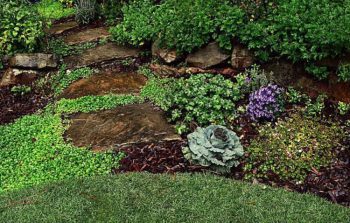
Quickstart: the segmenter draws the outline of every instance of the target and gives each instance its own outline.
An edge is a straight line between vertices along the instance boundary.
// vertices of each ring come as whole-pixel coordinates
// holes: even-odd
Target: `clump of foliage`
[[[80,112],[90,112],[94,111],[112,109],[118,106],[122,106],[137,103],[141,103],[145,100],[141,97],[132,95],[116,95],[110,94],[112,95],[94,96],[87,96],[81,97],[77,99],[62,99],[55,104],[54,110],[56,113],[60,113],[69,114]]]
[[[16,95],[18,96],[22,96],[27,94],[31,92],[31,90],[32,90],[30,86],[22,85],[17,85],[19,86],[15,86],[11,88],[11,92]]]
[[[259,58],[266,60],[272,55],[284,56],[294,61],[314,61],[333,56],[338,55],[345,49],[349,49],[350,47],[348,39],[350,38],[348,12],[350,8],[350,1],[318,0],[309,0],[287,1],[276,1],[276,3],[268,13],[258,19],[252,18],[246,26],[243,26],[239,33],[239,37],[242,42],[248,45],[249,48],[254,50]]]
[[[7,126],[0,126],[0,133],[1,137],[0,144],[0,155],[1,159],[0,172],[0,192],[23,188],[38,184],[76,177],[84,177],[98,175],[108,175],[113,167],[118,167],[118,163],[122,156],[109,153],[94,153],[84,148],[78,148],[65,142],[63,136],[65,129],[61,121],[60,115],[51,115],[34,115],[26,116]]]
[[[108,25],[113,25],[116,23],[117,19],[122,17],[122,7],[129,1],[127,0],[105,0],[101,5],[100,10],[100,14],[105,18]]]
[[[258,121],[259,120],[275,120],[278,115],[283,111],[284,100],[283,95],[283,89],[276,85],[270,84],[268,86],[260,88],[260,89],[250,94],[249,98],[249,102],[247,110],[248,114],[252,120]]]
[[[72,4],[72,0],[69,1],[65,0],[60,0],[59,2],[56,0],[41,0],[39,3],[35,4],[35,6],[42,17],[46,19],[59,19],[73,15],[75,11],[73,7],[65,7],[67,6],[71,6]]]
[[[171,49],[175,49],[180,52],[190,52],[194,49],[202,46],[212,39],[216,39],[221,47],[227,49],[231,49],[231,41],[238,29],[243,23],[244,13],[236,6],[229,4],[224,0],[197,0],[193,1],[189,0],[171,0],[162,2],[159,6],[155,6],[151,0],[144,0],[140,1],[135,1],[129,5],[123,6],[124,19],[122,23],[111,29],[111,32],[115,41],[135,45],[142,45],[146,42],[153,40],[158,39],[161,47],[165,47]]]
[[[310,65],[305,68],[308,73],[314,76],[320,80],[326,79],[328,77],[329,73],[327,69],[327,67],[320,67],[313,64]]]
[[[1,0],[0,15],[0,55],[6,55],[21,52],[32,52],[38,48],[40,44],[40,40],[44,35],[44,30],[43,32],[44,25],[38,13],[35,9],[31,7],[27,4],[16,1],[5,1]]]
[[[179,132],[183,132],[187,131],[190,124],[194,122],[200,126],[205,126],[211,124],[217,124],[224,125],[229,120],[233,119],[235,116],[235,103],[243,98],[244,94],[242,90],[245,84],[246,77],[242,75],[237,76],[235,83],[227,79],[220,75],[206,74],[201,74],[199,75],[193,75],[187,79],[182,78],[175,82],[172,92],[169,96],[171,107],[167,110],[171,111],[171,120],[177,122]]]
[[[85,25],[90,23],[95,19],[97,15],[97,11],[96,9],[97,5],[96,4],[96,0],[76,0],[75,5],[76,10],[75,19],[79,25]]]
[[[340,115],[345,115],[349,113],[350,109],[350,104],[343,102],[339,101],[341,102],[338,102],[338,110]]]
[[[252,177],[265,178],[273,173],[278,175],[283,180],[288,180],[303,181],[309,172],[313,169],[317,170],[322,167],[327,166],[331,161],[333,157],[332,149],[338,145],[344,134],[339,125],[335,123],[328,125],[323,124],[313,119],[305,118],[298,114],[294,114],[285,121],[278,121],[274,128],[270,124],[261,128],[259,132],[259,137],[252,142],[248,149],[249,156],[246,161],[245,170],[248,172],[247,177]]]
[[[56,96],[60,94],[63,90],[67,88],[70,84],[79,79],[90,77],[94,72],[92,69],[87,67],[81,68],[71,71],[65,69],[65,66],[62,66],[60,70],[51,80],[51,86]]]
[[[122,10],[124,19],[122,23],[110,29],[111,34],[113,39],[117,42],[130,44],[138,46],[145,44],[145,42],[150,40],[154,38],[156,34],[155,29],[154,23],[154,19],[153,15],[156,9],[156,7],[151,0],[141,0],[139,1],[133,1],[129,4],[123,6]]]
[[[238,136],[232,131],[222,126],[213,125],[206,128],[197,128],[196,131],[188,135],[189,146],[183,148],[183,152],[186,159],[194,163],[202,166],[209,167],[214,170],[221,173],[226,173],[230,172],[231,168],[239,165],[239,158],[243,156],[244,152]]]
[[[180,0],[169,0],[160,5],[155,14],[155,24],[158,28],[156,31],[158,32],[157,37],[159,40],[161,46],[172,49],[175,49],[181,52],[190,52],[194,49],[202,46],[209,42],[212,39],[216,39],[221,47],[230,50],[231,48],[231,41],[239,28],[243,23],[244,13],[237,7],[227,3],[226,1],[220,0]]]
[[[287,91],[286,92],[286,100],[288,103],[295,104],[299,104],[305,102],[309,100],[309,97],[305,94],[303,94],[292,87],[288,87]]]
[[[339,66],[337,73],[339,81],[347,82],[350,81],[350,64],[343,64]]]
[[[305,111],[306,115],[309,116],[316,118],[322,115],[322,113],[325,107],[325,99],[328,97],[325,95],[319,95],[314,102],[310,99],[307,101]]]
[[[69,7],[73,6],[74,0],[58,0],[60,3],[67,7]]]
[[[243,74],[247,76],[246,83],[247,81],[247,92],[251,92],[259,90],[261,88],[266,86],[270,83],[268,79],[265,71],[261,69],[259,65],[254,64],[252,67],[245,70]]]

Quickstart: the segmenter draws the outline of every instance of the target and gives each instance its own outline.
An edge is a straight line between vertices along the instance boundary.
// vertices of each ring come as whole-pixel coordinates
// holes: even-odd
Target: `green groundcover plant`
[[[333,156],[332,149],[337,146],[344,135],[343,131],[337,123],[333,123],[329,125],[323,124],[316,120],[304,117],[298,114],[294,114],[285,121],[278,121],[274,128],[272,125],[262,126],[259,132],[259,137],[253,141],[247,149],[249,156],[246,161],[245,170],[248,171],[247,177],[266,178],[272,173],[276,174],[283,180],[288,180],[303,181],[309,172],[313,168],[317,170],[321,167],[327,166],[332,160]]]
[[[22,188],[42,183],[75,177],[91,176],[98,175],[105,175],[110,173],[112,167],[117,167],[121,156],[110,153],[94,153],[84,148],[78,148],[64,141],[63,135],[65,128],[59,114],[45,113],[41,115],[32,115],[26,116],[18,120],[14,123],[4,126],[0,126],[0,133],[1,137],[0,144],[0,180],[0,192]]]
[[[191,123],[195,123],[199,126],[205,126],[211,124],[224,125],[236,117],[236,102],[244,97],[244,93],[242,90],[244,87],[246,78],[243,74],[236,77],[236,82],[226,79],[222,75],[204,74],[200,74],[198,75],[193,75],[187,79],[182,78],[176,81],[169,96],[170,103],[171,107],[167,110],[171,111],[171,120],[176,122],[180,133],[187,131]]]

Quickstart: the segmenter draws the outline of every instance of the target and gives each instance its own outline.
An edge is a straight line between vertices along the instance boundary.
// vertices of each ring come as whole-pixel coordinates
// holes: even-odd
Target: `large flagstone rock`
[[[82,113],[76,114],[71,117],[71,124],[66,133],[66,137],[72,140],[73,144],[78,147],[91,146],[93,150],[98,150],[98,151],[110,149],[122,145],[138,143],[144,143],[166,141],[180,140],[182,138],[175,133],[174,127],[167,122],[164,113],[150,104],[146,103],[144,104],[136,104],[119,107],[113,110],[109,110],[90,113]]]

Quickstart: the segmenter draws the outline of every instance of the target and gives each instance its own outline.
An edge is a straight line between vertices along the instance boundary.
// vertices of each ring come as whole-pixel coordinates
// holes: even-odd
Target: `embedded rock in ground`
[[[128,57],[136,57],[138,56],[140,52],[138,49],[124,46],[117,45],[113,43],[108,43],[106,44],[97,46],[96,48],[89,49],[85,51],[80,55],[75,55],[64,58],[64,62],[67,66],[68,68],[81,67],[96,64],[101,62],[108,61],[116,59],[124,59]]]
[[[57,59],[53,54],[34,53],[32,54],[17,54],[9,60],[9,65],[12,67],[21,68],[38,69],[55,68],[58,66]]]
[[[3,75],[0,81],[0,87],[19,84],[23,85],[30,84],[37,78],[38,73],[37,71],[29,70],[23,70],[8,68]]]
[[[158,57],[165,61],[167,63],[172,63],[178,60],[180,56],[176,51],[177,50],[172,50],[166,49],[159,47],[159,41],[155,41],[152,45],[152,56],[154,57]]]
[[[69,45],[74,45],[89,42],[97,41],[97,40],[109,37],[110,35],[107,28],[105,27],[98,27],[100,28],[88,29],[75,33],[71,33],[64,38],[64,42]]]
[[[254,63],[254,59],[253,55],[247,48],[240,44],[238,44],[233,47],[232,57],[231,55],[231,64],[234,69],[242,69],[246,68],[250,66]]]
[[[146,84],[147,78],[141,74],[133,73],[117,73],[112,70],[100,74],[94,75],[88,78],[79,80],[73,83],[64,91],[60,97],[61,98],[73,99],[89,95],[104,95],[109,93],[122,94],[135,94],[139,93],[142,87]]]
[[[138,104],[119,107],[113,110],[109,110],[92,113],[84,113],[76,114],[71,117],[71,124],[66,133],[66,137],[72,140],[73,144],[78,147],[91,146],[93,150],[97,151],[110,149],[120,145],[139,143],[154,142],[178,140],[182,138],[175,133],[174,127],[167,122],[163,112],[158,110],[151,105],[146,103],[147,104]]]
[[[224,62],[228,59],[229,59],[230,55],[223,53],[219,46],[217,42],[213,42],[195,52],[187,56],[186,62],[191,66],[193,66],[205,69],[208,68],[218,65]]]
[[[48,31],[49,34],[52,35],[59,35],[63,33],[67,32],[79,26],[78,25],[75,21],[68,21],[68,22],[53,24],[51,28]]]

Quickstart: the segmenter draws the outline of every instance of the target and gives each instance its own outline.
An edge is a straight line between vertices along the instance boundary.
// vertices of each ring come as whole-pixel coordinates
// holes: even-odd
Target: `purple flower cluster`
[[[249,102],[247,111],[252,120],[256,121],[261,120],[274,120],[278,113],[282,112],[283,107],[283,103],[281,94],[284,90],[276,85],[270,84],[267,86],[263,87],[256,91],[250,94],[249,98]]]

